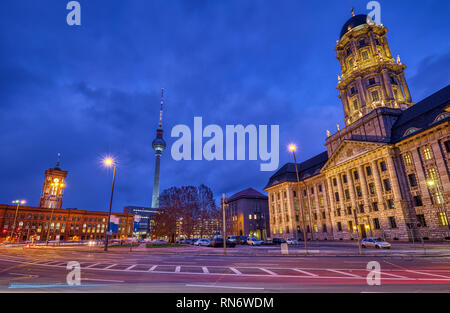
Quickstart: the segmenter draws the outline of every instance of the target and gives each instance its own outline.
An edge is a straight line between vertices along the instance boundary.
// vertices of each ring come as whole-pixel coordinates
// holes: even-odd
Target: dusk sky
[[[169,135],[176,124],[185,124],[193,128],[194,116],[202,116],[204,125],[217,124],[224,129],[227,124],[280,125],[280,167],[292,158],[286,147],[291,142],[299,146],[297,159],[302,161],[324,151],[327,128],[334,134],[337,122],[343,127],[343,112],[336,88],[339,67],[334,48],[343,24],[351,17],[350,8],[354,6],[356,14],[368,13],[367,1],[231,0],[143,0],[119,1],[81,0],[81,26],[68,26],[66,22],[68,0],[2,0],[0,14],[0,203],[8,204],[15,199],[26,199],[29,205],[38,206],[45,170],[55,165],[58,151],[62,153],[61,167],[69,173],[62,207],[92,210],[107,210],[113,172],[102,165],[102,157],[112,154],[118,161],[113,211],[119,212],[127,205],[151,206],[155,157],[151,146],[158,124],[161,87],[167,89],[163,120],[164,138],[168,144],[161,161],[161,190],[174,186],[207,184],[218,198],[223,192],[228,196],[250,186],[262,192],[273,172],[260,172],[260,161],[174,161],[169,150],[175,139]],[[389,30],[388,39],[393,56],[400,55],[414,103],[450,84],[450,50],[449,1],[380,1],[382,10],[381,21]]]

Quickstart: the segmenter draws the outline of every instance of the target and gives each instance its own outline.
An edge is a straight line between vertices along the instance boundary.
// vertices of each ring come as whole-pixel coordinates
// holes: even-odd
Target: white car
[[[199,239],[193,244],[196,246],[209,246],[211,245],[211,241],[207,239]]]
[[[254,246],[260,245],[264,242],[263,241],[258,239],[254,237],[249,237],[247,240],[247,244]]]
[[[372,247],[373,247],[377,249],[381,249],[381,248],[385,249],[389,249],[391,248],[391,244],[387,242],[383,241],[379,241],[372,238],[365,238],[361,241],[361,245],[363,248]]]
[[[298,245],[298,241],[296,239],[292,238],[288,238],[286,241],[288,245]]]

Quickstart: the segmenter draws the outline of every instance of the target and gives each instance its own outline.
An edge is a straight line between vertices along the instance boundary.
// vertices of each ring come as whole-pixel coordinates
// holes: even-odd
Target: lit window
[[[425,147],[423,150],[423,156],[425,160],[430,160],[432,159],[432,155],[431,150],[429,147]]]
[[[409,153],[406,153],[403,157],[405,166],[407,166],[412,165],[412,161],[411,156]]]
[[[252,219],[252,215],[250,213],[249,215],[249,219],[251,220]]]
[[[363,51],[361,55],[362,55],[362,59],[365,60],[369,59],[369,56],[367,51]]]
[[[438,212],[437,214],[440,226],[448,226],[448,221],[447,216],[445,212]]]
[[[373,102],[377,102],[381,99],[379,99],[379,95],[378,91],[374,91],[371,93]]]

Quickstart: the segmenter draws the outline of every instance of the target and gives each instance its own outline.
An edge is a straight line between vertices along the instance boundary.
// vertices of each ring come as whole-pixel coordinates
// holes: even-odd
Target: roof
[[[391,136],[391,142],[395,143],[409,137],[414,135],[419,131],[423,131],[436,125],[449,120],[449,116],[439,121],[434,122],[438,116],[444,112],[446,107],[449,105],[450,97],[450,84],[440,90],[419,102],[402,112],[401,114],[393,126]],[[406,137],[405,134],[410,129],[417,131],[411,131]]]
[[[349,26],[351,30],[352,29],[360,25],[368,24],[367,23],[367,15],[363,14],[359,14],[350,18],[343,26],[341,30],[340,37],[341,39],[349,30]]]
[[[252,188],[248,188],[246,189],[241,191],[233,195],[229,198],[228,197],[228,202],[237,200],[242,198],[253,199],[267,199],[268,197]]]
[[[298,166],[299,176],[300,180],[304,180],[311,177],[315,176],[319,174],[322,167],[324,166],[328,159],[328,155],[327,150],[301,163],[297,164]],[[268,183],[265,188],[266,189],[279,184],[286,182],[296,182],[297,180],[296,172],[295,167],[295,163],[287,163],[282,167],[270,178]]]

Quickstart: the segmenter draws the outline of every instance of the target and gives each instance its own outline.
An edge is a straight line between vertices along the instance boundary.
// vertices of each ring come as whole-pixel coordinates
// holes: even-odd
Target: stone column
[[[414,148],[411,152],[412,157],[415,169],[416,169],[418,187],[419,187],[422,197],[422,201],[424,206],[428,206],[432,204],[431,203],[430,193],[426,183],[426,179],[420,157],[417,148]]]
[[[383,210],[385,207],[383,195],[383,189],[379,172],[377,160],[373,160],[371,163],[371,165],[373,169],[374,180],[376,191],[377,197],[379,204],[379,210]]]
[[[343,212],[342,210],[345,210],[344,203],[345,202],[343,188],[341,180],[341,175],[340,174],[336,175],[336,176],[338,188],[339,198],[340,202],[339,200],[341,211],[342,212]]]
[[[390,77],[386,69],[383,69],[382,72],[384,87],[386,91],[387,97],[388,100],[392,100],[394,99],[392,87],[390,80]]]
[[[395,166],[391,154],[387,159],[387,168],[388,168],[391,185],[393,189],[394,197],[394,201],[397,202],[401,201],[402,199],[397,176]]]
[[[403,91],[405,95],[406,101],[410,103],[412,102],[412,100],[409,88],[408,86],[403,72],[402,72],[399,77],[400,77],[400,81],[403,89]]]
[[[308,203],[308,207],[309,223],[311,234],[311,240],[314,240],[314,234],[313,223],[312,218],[313,220],[311,205],[311,200],[309,194],[310,194],[308,189],[310,188],[304,183],[306,191]]]
[[[366,107],[365,90],[363,87],[362,82],[360,77],[357,77],[356,79],[356,83],[358,87],[358,93],[360,101],[360,108],[362,108]]]
[[[359,164],[358,169],[359,176],[361,180],[361,186],[363,197],[365,209],[369,212],[370,208],[369,198],[367,186],[367,181],[366,179],[364,167],[361,165],[360,166]]]
[[[354,184],[352,172],[351,170],[347,170],[347,175],[349,183],[348,185],[349,189],[350,197],[353,209],[357,209],[356,197],[354,188]]]

